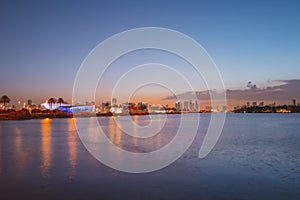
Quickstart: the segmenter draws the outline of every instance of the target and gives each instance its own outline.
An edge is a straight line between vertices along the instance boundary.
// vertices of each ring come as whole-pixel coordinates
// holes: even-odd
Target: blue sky
[[[279,80],[300,79],[300,36],[300,3],[296,1],[102,1],[0,1],[0,65],[1,69],[0,80],[0,95],[7,94],[14,101],[32,99],[38,103],[42,99],[54,96],[69,99],[72,93],[73,82],[77,71],[87,54],[99,43],[112,35],[132,28],[154,26],[173,29],[181,32],[191,37],[201,44],[209,53],[219,68],[227,88],[244,88],[249,80],[262,87],[272,80]]]

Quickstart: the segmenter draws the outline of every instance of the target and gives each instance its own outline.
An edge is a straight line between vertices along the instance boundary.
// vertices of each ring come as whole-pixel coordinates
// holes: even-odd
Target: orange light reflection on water
[[[0,138],[0,176],[2,173],[2,141]],[[2,134],[2,124],[0,124],[0,134]]]
[[[112,116],[111,118],[110,116],[109,131],[109,140],[116,145],[121,148],[122,144],[121,145],[122,132],[120,126],[121,128],[121,124],[116,123],[115,119],[114,121],[114,116]]]
[[[133,137],[133,144],[136,150],[137,148],[138,150],[138,135],[136,127],[134,130],[134,133],[135,137]],[[139,126],[139,116],[138,115],[134,115],[133,119],[134,123],[134,126],[136,126],[134,127]]]
[[[109,125],[109,138],[110,142],[114,143],[115,142],[115,138],[116,126],[114,119],[114,116],[112,116],[108,119],[110,120]]]
[[[26,157],[26,153],[24,152],[22,143],[23,143],[23,134],[21,129],[17,127],[15,129],[15,149],[16,157],[15,155],[16,161],[16,165],[19,170],[23,171],[25,168],[27,164],[27,160],[28,161]]]
[[[41,132],[42,136],[41,147],[41,159],[40,172],[43,177],[47,177],[48,175],[51,164],[51,158],[52,160],[51,153],[52,149],[51,148],[51,122],[52,120],[48,118],[41,120]]]
[[[108,128],[109,133],[108,137],[111,143],[117,147],[113,147],[122,149],[122,145],[121,140],[122,136],[122,132],[119,126],[120,126],[120,124],[118,125],[115,120],[115,117],[113,116],[109,118],[109,130]],[[117,154],[113,154],[114,156],[115,161],[117,161],[121,167],[123,161],[122,157],[119,151]]]
[[[68,158],[70,170],[69,175],[69,179],[73,180],[76,175],[77,159],[77,139],[75,123],[74,119],[69,119],[68,122],[68,136],[67,141],[68,139],[69,158]]]

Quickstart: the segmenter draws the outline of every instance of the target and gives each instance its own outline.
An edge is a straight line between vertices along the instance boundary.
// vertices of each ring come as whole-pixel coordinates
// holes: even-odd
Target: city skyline
[[[35,109],[47,111],[48,110],[56,110],[58,109],[64,111],[70,107],[87,106],[95,112],[99,112],[105,108],[105,112],[110,112],[115,113],[122,112],[123,108],[129,105],[133,108],[140,110],[140,108],[146,108],[148,111],[152,107],[161,107],[162,110],[175,109],[176,111],[201,112],[234,112],[238,109],[244,109],[252,107],[255,108],[267,108],[271,107],[273,108],[278,107],[281,109],[283,105],[284,110],[291,106],[298,107],[300,106],[299,100],[295,98],[291,99],[286,98],[286,101],[283,103],[270,99],[266,101],[262,99],[250,100],[241,100],[239,104],[229,105],[218,105],[212,106],[210,102],[210,98],[207,91],[205,92],[196,92],[197,99],[190,99],[190,93],[181,94],[181,100],[171,101],[175,98],[172,96],[168,96],[170,104],[164,104],[160,102],[146,101],[139,99],[131,99],[127,101],[120,101],[116,98],[111,98],[111,99],[81,102],[67,101],[64,98],[52,97],[40,103],[36,103],[29,99],[25,102],[20,101],[15,105],[10,104],[11,101],[10,98],[5,95],[1,96],[0,110],[17,110],[26,109],[30,111]],[[260,93],[261,88],[259,90],[255,84],[255,91],[251,91]],[[202,101],[198,98],[204,95],[205,96]],[[227,93],[234,93],[237,91],[227,91]],[[270,86],[267,90],[274,91]],[[254,90],[254,87],[249,89]],[[269,94],[261,94],[264,95],[271,95]],[[111,110],[112,107],[114,111]],[[118,108],[122,108],[121,110]]]
[[[274,81],[273,86],[263,87],[257,86],[256,84],[250,83],[253,84],[249,86],[249,82],[244,88],[235,90],[227,89],[226,93],[227,97],[227,106],[231,111],[234,107],[243,105],[247,102],[264,102],[267,104],[272,104],[275,102],[282,105],[291,105],[293,99],[300,100],[300,80],[277,80],[279,81]],[[203,109],[210,105],[210,97],[209,93],[214,93],[218,91],[207,91],[209,90],[202,91],[188,92],[180,93],[176,98],[173,94],[168,91],[165,93],[159,92],[154,96],[151,94],[147,94],[147,92],[143,92],[143,87],[138,92],[134,93],[129,99],[123,98],[118,98],[120,102],[147,102],[151,104],[173,105],[177,101],[178,101],[177,97],[179,98],[187,100],[192,99],[191,93],[195,93],[197,97],[200,102],[201,108]],[[27,104],[28,100],[38,105],[48,100],[51,97],[43,97],[39,99],[34,99],[30,97],[12,99],[9,95],[11,99],[9,106],[22,107],[25,102]],[[77,102],[73,102],[75,104],[84,104],[87,102],[96,102],[96,104],[100,104],[103,102],[110,101],[116,97],[105,96],[100,96],[95,99],[87,99],[83,101]],[[69,103],[72,103],[72,98],[65,98],[65,96],[62,96],[65,101]]]
[[[71,101],[74,80],[80,65],[91,50],[98,44],[112,35],[134,28],[150,26],[170,28],[181,32],[189,36],[202,45],[209,53],[219,69],[229,96],[228,101],[230,107],[249,101],[276,101],[280,103],[287,103],[292,99],[299,99],[299,83],[300,77],[299,58],[300,47],[299,5],[298,1],[291,1],[287,4],[279,1],[253,1],[249,2],[231,1],[224,2],[220,1],[197,1],[171,3],[171,1],[141,3],[137,1],[125,2],[120,1],[104,2],[89,2],[83,5],[69,2],[21,2],[1,1],[0,22],[2,29],[0,36],[0,64],[1,68],[0,83],[0,94],[10,96],[12,105],[32,99],[36,103],[43,102],[45,97],[60,96],[67,100]],[[188,80],[199,85],[196,91],[200,93],[203,102],[207,101],[207,97],[202,95],[207,89],[204,82],[194,75],[189,65],[171,54],[148,50],[129,54],[113,63],[102,82],[104,88],[97,92],[96,99],[110,99],[109,93],[119,76],[125,73],[130,68],[145,62],[160,62],[173,67],[186,76]],[[138,94],[134,98],[166,104],[172,103],[168,98],[173,95],[168,91],[154,86],[148,88],[146,92]],[[280,90],[278,93],[272,91],[271,99],[263,99],[261,93],[270,94],[269,87]],[[252,90],[246,86],[249,81],[256,85],[258,89]],[[183,94],[190,91],[182,91]]]

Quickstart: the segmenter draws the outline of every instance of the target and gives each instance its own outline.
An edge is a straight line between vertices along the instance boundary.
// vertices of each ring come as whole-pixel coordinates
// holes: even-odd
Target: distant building
[[[112,98],[112,105],[117,105],[117,99],[116,98]]]
[[[129,102],[125,102],[127,103],[122,103],[122,108],[125,109],[133,109],[131,108],[135,107],[135,103]]]
[[[184,101],[183,104],[183,110],[188,111],[189,107],[189,102],[188,101]]]
[[[190,99],[189,105],[189,109],[190,111],[194,111],[195,110],[193,101],[191,100]]]
[[[109,101],[105,101],[107,102],[102,102],[100,106],[98,108],[98,112],[102,113],[106,113],[110,112],[111,104]]]
[[[207,112],[211,112],[212,110],[212,106],[206,106],[206,110]]]
[[[32,106],[32,100],[29,99],[28,102],[28,106]]]
[[[176,101],[175,104],[175,109],[178,111],[182,109],[182,103],[180,101]]]
[[[293,99],[293,106],[294,106],[298,105],[296,103],[296,99]]]
[[[227,111],[227,107],[228,106],[224,105],[222,111],[222,112],[226,112]]]
[[[118,107],[115,105],[111,107],[110,110],[111,113],[118,114],[122,113],[123,111],[122,107]]]
[[[252,106],[254,107],[257,106],[257,102],[252,102]]]
[[[59,106],[57,109],[67,113],[85,112],[95,112],[95,106],[91,106],[84,105],[80,106]]]
[[[260,107],[264,107],[264,102],[260,102],[259,105]]]
[[[41,104],[41,109],[55,110],[56,109],[60,110],[67,113],[78,112],[95,112],[95,106],[93,105],[79,105],[73,106],[69,104],[59,103],[56,102],[52,103],[46,102]]]
[[[199,107],[198,100],[195,100],[195,110],[198,111],[199,111]]]
[[[137,107],[138,110],[147,110],[148,108],[148,104],[143,102],[138,102]]]
[[[46,102],[41,104],[41,108],[43,109],[54,110],[59,108],[57,107],[61,107],[66,106],[64,107],[68,106],[72,106],[70,104],[58,103],[56,102],[52,103]]]
[[[158,104],[154,105],[151,105],[149,109],[149,113],[166,113],[166,111],[162,105]]]

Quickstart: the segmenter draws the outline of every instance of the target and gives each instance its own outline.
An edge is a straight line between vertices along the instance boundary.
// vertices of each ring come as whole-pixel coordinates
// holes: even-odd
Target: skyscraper
[[[198,100],[195,100],[195,110],[198,111],[199,111],[199,107]]]
[[[189,105],[189,109],[190,111],[194,111],[195,107],[194,109],[194,104],[192,100],[190,100]]]
[[[28,102],[28,106],[32,106],[32,100],[29,99]]]
[[[185,108],[182,108],[186,111],[188,111],[189,107],[189,102],[188,101],[184,101],[183,103],[183,107]]]
[[[175,107],[177,111],[180,111],[182,108],[182,103],[180,101],[176,101],[175,103]]]
[[[112,98],[112,105],[117,105],[117,99],[116,98]]]

